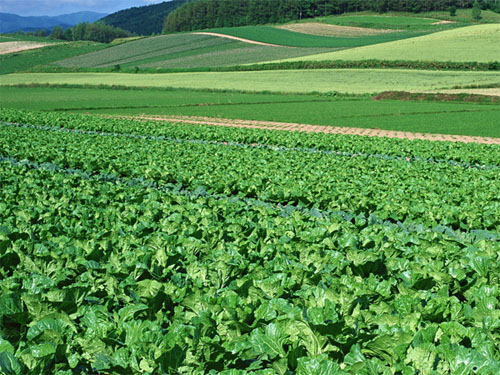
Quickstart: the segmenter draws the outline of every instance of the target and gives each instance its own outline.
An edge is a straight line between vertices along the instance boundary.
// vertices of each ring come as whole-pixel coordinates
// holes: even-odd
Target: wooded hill
[[[165,18],[174,10],[189,0],[173,0],[167,2],[139,7],[135,7],[119,11],[109,15],[101,19],[103,23],[117,27],[139,35],[150,35],[154,33],[161,33]]]
[[[459,8],[469,8],[473,6],[475,0],[378,0],[374,1],[354,0],[199,0],[187,2],[169,14],[165,22],[163,32],[189,31],[209,28],[228,27],[263,24],[268,23],[278,23],[307,18],[340,14],[361,11],[373,11],[382,13],[391,11],[412,12],[416,13],[425,11],[448,10],[452,7]],[[483,10],[487,8],[500,10],[500,3],[493,0],[484,0],[479,2]]]

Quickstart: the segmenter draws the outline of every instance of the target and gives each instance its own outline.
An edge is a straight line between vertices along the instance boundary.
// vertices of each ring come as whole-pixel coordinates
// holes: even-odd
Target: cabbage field
[[[0,109],[0,374],[137,374],[284,375],[459,374],[498,375],[500,360],[500,147],[492,145],[421,141],[325,134],[311,134],[113,119],[96,116]]]

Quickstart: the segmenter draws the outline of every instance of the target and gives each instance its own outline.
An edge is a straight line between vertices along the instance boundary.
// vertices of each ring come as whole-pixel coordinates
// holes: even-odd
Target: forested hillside
[[[291,21],[293,20],[361,11],[373,11],[382,13],[390,11],[417,12],[440,10],[448,10],[452,7],[459,8],[469,8],[473,6],[475,0],[379,0],[375,1],[353,0],[199,0],[185,3],[167,16],[164,27],[164,32],[186,31],[217,27],[229,27]],[[500,10],[500,3],[493,0],[482,0],[479,5],[484,8]]]
[[[154,33],[161,33],[165,19],[169,14],[171,12],[189,0],[173,0],[167,2],[122,10],[102,18],[101,21],[105,23],[131,32],[140,35],[150,35]]]

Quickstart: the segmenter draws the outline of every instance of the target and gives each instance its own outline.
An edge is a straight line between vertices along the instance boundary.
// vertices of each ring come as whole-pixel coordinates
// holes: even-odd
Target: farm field
[[[500,57],[500,46],[498,42],[498,36],[500,32],[500,24],[485,24],[454,29],[423,36],[382,44],[311,56],[307,56],[307,60],[315,61],[330,60],[364,60],[368,59],[391,60],[401,60],[403,55],[405,60],[436,61],[448,61],[463,62],[468,61],[487,62],[498,61]]]
[[[130,372],[167,373],[180,368],[187,373],[271,373],[275,367],[305,375],[317,367],[329,374],[355,374],[373,368],[400,368],[408,373],[423,369],[495,375],[500,362],[494,318],[500,313],[495,277],[498,272],[498,229],[500,148],[487,145],[435,143],[355,137],[148,123],[70,115],[2,110],[0,130],[1,226],[2,261],[0,265],[2,294],[0,316],[10,327],[3,330],[4,357],[21,373],[39,373],[70,369],[104,371],[119,368]],[[99,342],[99,353],[88,351]],[[481,340],[468,340],[463,339],[480,334]],[[30,277],[37,283],[17,282]]]
[[[47,38],[34,36],[17,34],[0,34],[0,43],[6,42],[21,41],[29,41],[43,43],[60,43],[60,41]]]
[[[457,9],[456,16],[450,16],[450,12],[440,11],[424,12],[416,13],[394,12],[388,12],[382,15],[369,12],[358,12],[335,16],[317,17],[314,21],[336,25],[360,27],[401,30],[436,31],[445,29],[459,27],[473,24],[471,10],[469,9]],[[500,14],[487,10],[483,10],[481,15],[483,23],[500,23]],[[440,21],[450,21],[452,22],[446,23]],[[309,22],[305,20],[301,22]]]
[[[89,42],[74,42],[70,43],[60,43],[44,47],[44,48],[3,55],[0,55],[0,75],[14,72],[27,70],[39,65],[46,65],[62,59],[83,54],[100,49],[105,48],[107,45],[99,43]],[[0,81],[4,78],[0,78]]]
[[[320,53],[333,50],[322,48],[295,48],[262,46],[239,42],[225,38],[205,35],[187,34],[177,34],[160,36],[136,40],[94,52],[58,61],[54,65],[65,67],[89,67],[96,68],[111,67],[117,64],[122,68],[132,68],[136,67],[143,68],[191,68],[207,66],[223,66],[245,64]]]
[[[244,27],[222,28],[207,29],[206,31],[239,37],[256,41],[273,44],[294,47],[310,47],[349,48],[387,42],[407,38],[418,35],[418,33],[403,32],[387,33],[354,37],[336,37],[316,35],[305,33],[291,31],[280,28],[268,26],[242,26]]]
[[[168,87],[202,89],[285,92],[305,93],[316,92],[322,93],[335,91],[345,93],[376,93],[384,91],[422,91],[452,88],[456,86],[479,85],[500,85],[500,72],[436,71],[427,71],[396,69],[333,69],[323,70],[316,70],[263,71],[249,72],[205,72],[162,74],[89,73],[66,73],[62,74],[40,73],[24,73],[5,75],[0,78],[0,85],[37,84],[118,85],[136,87]]]
[[[376,35],[399,32],[391,29],[383,29],[367,28],[347,26],[342,26],[327,24],[319,22],[298,22],[294,23],[277,26],[277,28],[300,33],[320,36],[335,37],[356,37]]]
[[[307,19],[314,9],[299,9],[306,16],[297,22],[205,30],[283,46],[265,46],[214,35],[190,33],[120,38],[110,43],[66,42],[0,56],[0,375],[498,375],[500,360],[500,82],[498,39],[500,14],[483,10],[481,20],[472,23],[472,10],[411,13],[355,13]],[[256,9],[248,9],[247,19],[236,13],[251,5],[240,0],[212,2],[221,18],[210,24],[227,25],[254,19]],[[193,11],[173,16],[186,28],[205,24],[191,18],[206,16]],[[348,1],[329,4],[318,0],[309,6],[344,6],[375,9],[375,5]],[[38,43],[38,37],[0,35],[1,43]],[[144,25],[144,19],[126,18],[130,24]],[[442,4],[427,4],[432,9],[446,9]],[[397,2],[376,3],[392,8]]]
[[[42,43],[27,41],[16,41],[12,42],[0,42],[0,55],[18,52],[40,48],[44,47],[48,45],[48,43]]]
[[[390,130],[492,137],[500,137],[500,103],[430,102],[421,102],[388,100],[376,101],[370,96],[350,97],[330,97],[322,95],[299,95],[255,94],[231,92],[209,92],[185,90],[114,90],[101,88],[25,87],[0,87],[0,95],[3,99],[2,105],[9,108],[117,115],[171,115],[286,122],[306,124],[385,129]],[[31,97],[30,103],[26,103],[25,97]]]

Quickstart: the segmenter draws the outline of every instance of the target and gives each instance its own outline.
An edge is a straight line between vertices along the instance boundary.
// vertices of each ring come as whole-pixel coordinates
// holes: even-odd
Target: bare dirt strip
[[[334,134],[355,135],[361,136],[380,137],[394,138],[414,140],[442,141],[489,144],[500,145],[500,138],[438,134],[405,132],[386,130],[371,128],[340,127],[277,122],[230,119],[203,117],[177,116],[153,116],[144,115],[140,116],[113,116],[111,117],[138,120],[149,120],[198,125],[220,126],[246,128],[250,128],[274,130]]]
[[[500,87],[496,88],[492,88],[464,89],[444,89],[428,91],[428,92],[432,92],[444,94],[464,94],[462,93],[468,94],[488,96],[500,97]]]
[[[354,37],[367,36],[391,33],[399,32],[402,30],[377,29],[357,27],[332,25],[316,22],[308,22],[306,23],[299,23],[277,26],[277,28],[312,35],[336,37]]]
[[[44,47],[48,45],[48,43],[41,43],[25,41],[16,41],[12,42],[4,42],[0,43],[0,55],[23,51],[27,50],[40,48]]]
[[[191,34],[203,35],[207,35],[220,37],[234,40],[246,43],[260,45],[264,46],[283,47],[282,45],[271,44],[262,42],[255,41],[243,38],[233,36],[224,34],[208,32],[195,32]]]

